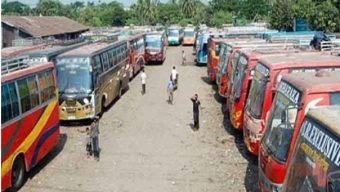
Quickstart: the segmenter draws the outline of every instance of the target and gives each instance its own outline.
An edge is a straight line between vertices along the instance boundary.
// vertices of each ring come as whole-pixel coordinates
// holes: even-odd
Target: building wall
[[[3,48],[7,47],[12,46],[12,40],[14,40],[15,39],[14,28],[11,27],[7,25],[2,22],[2,46]]]

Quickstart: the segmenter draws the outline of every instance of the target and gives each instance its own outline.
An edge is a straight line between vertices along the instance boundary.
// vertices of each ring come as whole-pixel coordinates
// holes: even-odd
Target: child
[[[86,145],[87,158],[90,158],[88,157],[92,156],[92,143],[91,141],[90,130],[88,126],[86,129],[86,137],[85,141]]]
[[[184,65],[186,61],[186,56],[184,50],[182,50],[182,65]]]

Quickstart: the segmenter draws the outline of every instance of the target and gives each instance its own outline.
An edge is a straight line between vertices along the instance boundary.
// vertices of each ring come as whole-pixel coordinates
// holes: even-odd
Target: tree
[[[39,0],[38,4],[37,5],[35,10],[37,11],[37,15],[50,16],[55,16],[60,15],[60,12],[62,8],[62,4],[57,0]]]
[[[212,17],[212,19],[211,17],[208,24],[211,26],[217,27],[221,27],[224,24],[229,24],[233,22],[233,15],[231,13],[223,11],[219,11],[215,13],[214,13]]]
[[[164,25],[168,25],[173,24],[181,22],[180,21],[183,17],[182,12],[177,11],[180,9],[180,8],[178,4],[170,3],[162,3],[157,6],[157,23],[161,23]]]
[[[2,9],[2,14],[5,15],[29,15],[31,12],[31,10],[29,6],[20,2],[16,1],[12,2],[3,1],[1,5]]]
[[[314,29],[320,30],[328,32],[333,32],[340,29],[340,12],[337,8],[331,1],[327,0],[326,0],[317,5],[316,6],[314,13],[310,14],[309,20],[311,27]]]
[[[246,18],[250,20],[262,19],[266,17],[268,15],[270,7],[268,0],[244,0],[242,4],[241,15]]]
[[[279,0],[281,1],[276,1],[273,5],[273,9],[270,16],[270,20],[269,21],[272,28],[285,31],[292,31],[293,27],[293,21],[295,14],[294,16],[293,0]]]
[[[180,4],[182,13],[183,13],[185,17],[190,18],[188,17],[193,17],[195,15],[196,11],[196,1],[194,0],[181,0]]]

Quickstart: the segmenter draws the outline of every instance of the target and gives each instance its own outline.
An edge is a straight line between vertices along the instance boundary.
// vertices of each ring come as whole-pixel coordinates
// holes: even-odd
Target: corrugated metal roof
[[[19,29],[35,37],[44,37],[54,35],[84,31],[88,30],[88,27],[81,24],[66,17],[54,16],[44,16],[40,17],[36,16],[2,16],[2,21],[6,24]]]

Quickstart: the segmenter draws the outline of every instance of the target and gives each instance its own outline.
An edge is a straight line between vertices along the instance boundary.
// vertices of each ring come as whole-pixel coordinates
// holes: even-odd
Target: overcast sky
[[[7,0],[7,2],[16,1],[18,1],[28,5],[31,7],[33,7],[37,4],[38,0]],[[116,0],[124,5],[124,7],[128,7],[132,4],[136,2],[138,0]],[[79,0],[77,1],[89,2],[87,1],[98,3],[99,1],[102,2],[110,2],[113,0]],[[64,4],[68,4],[76,1],[78,0],[58,0]],[[160,2],[166,2],[169,0],[160,0]],[[208,2],[210,0],[201,0],[204,2]],[[0,0],[2,1],[4,0]]]

